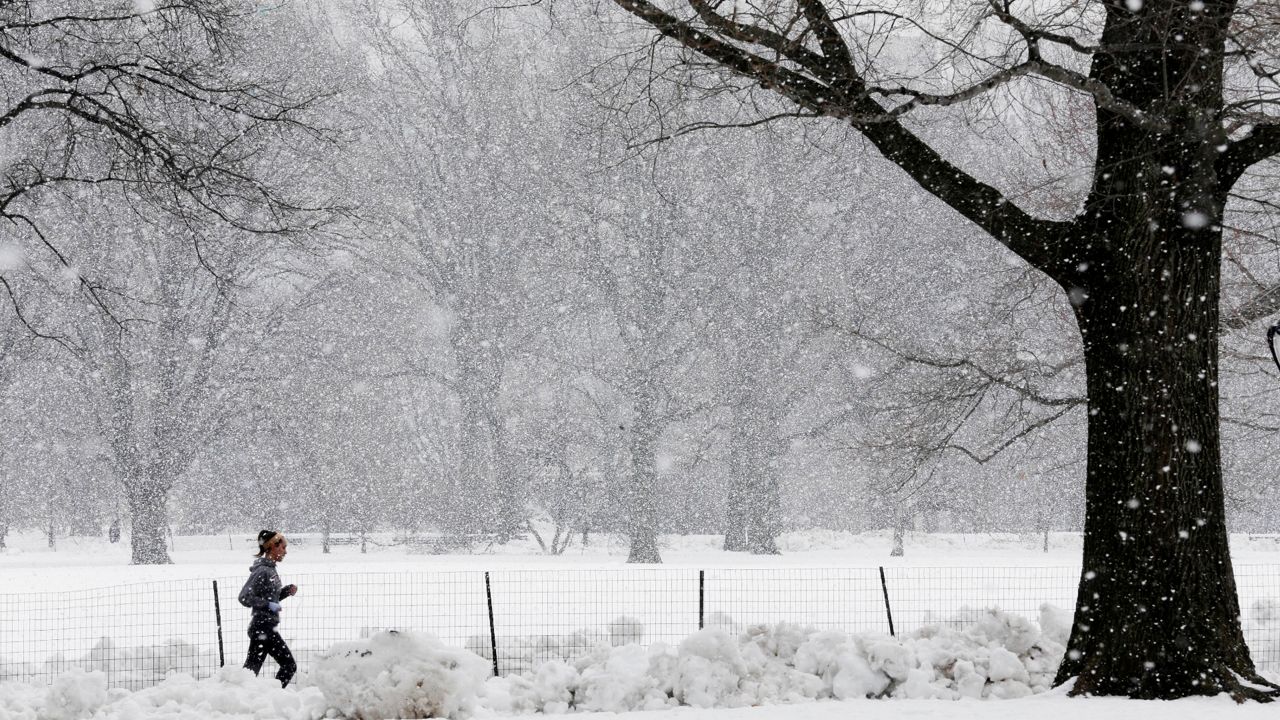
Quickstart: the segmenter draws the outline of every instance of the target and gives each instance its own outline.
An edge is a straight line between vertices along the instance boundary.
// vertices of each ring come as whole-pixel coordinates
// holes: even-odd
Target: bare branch
[[[1050,271],[1067,224],[1033,218],[996,190],[956,167],[904,126],[870,97],[872,92],[850,62],[824,55],[823,77],[802,74],[696,28],[643,0],[614,0],[620,6],[653,26],[663,35],[784,96],[812,113],[847,121],[864,134],[879,150],[929,191],[1037,267]]]
[[[1231,187],[1248,168],[1257,163],[1280,154],[1280,122],[1256,125],[1242,137],[1230,143],[1220,155],[1217,163],[1219,175],[1223,178],[1224,187]]]

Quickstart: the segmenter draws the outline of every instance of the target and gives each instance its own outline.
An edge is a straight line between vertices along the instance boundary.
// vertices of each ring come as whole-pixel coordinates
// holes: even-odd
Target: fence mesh
[[[211,582],[200,580],[185,580],[53,593],[0,595],[0,679],[47,680],[75,667],[104,671],[116,685],[134,688],[155,684],[174,671],[207,677],[217,666],[217,629],[213,609]]]
[[[285,575],[284,582],[299,585],[298,595],[285,601],[281,629],[305,674],[316,655],[337,642],[364,637],[383,629],[424,631],[494,661],[500,674],[523,672],[549,659],[571,660],[603,645],[677,643],[702,626],[741,627],[754,624],[788,622],[823,629],[887,633],[908,633],[925,625],[964,626],[972,611],[994,607],[1035,619],[1042,603],[1073,608],[1079,569],[1068,567],[872,567],[795,569],[694,569],[520,570]],[[104,671],[111,686],[139,689],[155,684],[174,671],[207,678],[223,664],[239,666],[247,653],[249,611],[236,601],[243,577],[149,583],[57,593],[0,594],[0,679],[44,683],[73,668]],[[1280,565],[1242,565],[1235,570],[1246,638],[1260,670],[1280,671]]]

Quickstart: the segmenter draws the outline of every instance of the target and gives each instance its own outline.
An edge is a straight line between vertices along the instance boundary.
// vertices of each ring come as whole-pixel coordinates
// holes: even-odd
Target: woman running
[[[280,665],[276,678],[286,687],[296,671],[296,664],[288,647],[276,628],[279,623],[280,602],[298,592],[296,585],[291,584],[282,588],[275,566],[284,559],[287,553],[287,541],[283,534],[265,529],[258,536],[259,550],[251,567],[251,573],[239,595],[239,602],[253,611],[248,630],[250,645],[244,667],[258,675],[268,654]]]

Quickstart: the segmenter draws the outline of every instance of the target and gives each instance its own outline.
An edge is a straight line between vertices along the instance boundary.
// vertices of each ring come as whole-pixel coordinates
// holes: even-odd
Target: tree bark
[[[1088,288],[1088,299],[1077,308],[1086,361],[1089,409],[1084,557],[1074,627],[1057,682],[1076,677],[1075,693],[1164,698],[1239,690],[1239,677],[1257,677],[1243,635],[1226,529],[1219,440],[1218,339],[1221,232],[1217,229],[1185,230],[1176,218],[1161,218],[1168,229],[1149,233],[1125,250],[1133,266],[1098,269],[1102,279]]]
[[[751,531],[752,519],[755,513],[753,492],[755,483],[754,475],[758,470],[750,425],[753,417],[745,409],[746,401],[739,399],[730,441],[731,456],[729,489],[727,494],[726,523],[724,546],[725,551],[749,551],[751,547]]]
[[[509,451],[502,419],[498,411],[505,360],[496,340],[489,339],[482,329],[461,321],[451,337],[457,366],[456,389],[459,397],[461,429],[459,466],[456,472],[454,486],[448,493],[449,511],[448,525],[455,534],[467,534],[481,528],[505,539],[514,534],[522,523],[520,498],[510,473]]]
[[[1168,699],[1227,691],[1237,698],[1268,699],[1268,694],[1242,685],[1241,678],[1268,686],[1256,672],[1243,636],[1225,518],[1219,427],[1219,319],[1223,207],[1233,179],[1219,175],[1218,156],[1227,141],[1212,109],[1222,107],[1222,57],[1232,3],[1208,2],[1202,16],[1185,16],[1164,6],[1139,24],[1123,6],[1109,7],[1103,45],[1147,44],[1175,35],[1181,42],[1157,53],[1102,52],[1095,56],[1091,75],[1167,121],[1164,130],[1139,129],[1099,107],[1097,163],[1093,189],[1079,224],[1086,226],[1068,283],[1083,342],[1089,403],[1085,533],[1082,573],[1073,630],[1057,682],[1076,678],[1072,693]]]
[[[749,514],[746,481],[741,472],[737,462],[733,461],[726,500],[726,513],[723,550],[734,552],[748,550],[748,534],[747,527]]]
[[[168,484],[151,478],[126,478],[126,494],[131,516],[131,564],[168,564],[172,563],[166,545]]]
[[[730,442],[732,475],[728,498],[725,549],[760,554],[779,554],[775,540],[779,528],[781,458],[786,455],[788,442],[780,439],[781,430],[773,408],[759,398],[746,394],[735,399],[737,410]],[[750,372],[739,371],[737,387],[750,388]]]
[[[892,545],[890,555],[892,557],[900,557],[904,556],[904,537],[905,533],[904,526],[904,520],[902,514],[895,514],[892,531]]]
[[[776,543],[780,525],[778,516],[781,511],[780,493],[781,461],[787,450],[787,443],[777,440],[778,429],[776,424],[771,424],[771,437],[761,438],[760,447],[767,448],[754,472],[749,501],[748,550],[755,555],[781,555]]]
[[[656,489],[657,480],[656,453],[657,441],[657,427],[652,421],[655,401],[651,391],[642,388],[637,395],[636,413],[639,421],[627,430],[631,476],[625,495],[628,501],[627,533],[630,541],[628,563],[661,564],[661,558],[657,543]]]

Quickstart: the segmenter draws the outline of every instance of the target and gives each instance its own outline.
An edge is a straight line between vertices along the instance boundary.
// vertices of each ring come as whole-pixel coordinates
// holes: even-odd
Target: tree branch
[[[1232,187],[1249,167],[1259,162],[1280,154],[1280,123],[1255,125],[1251,131],[1244,136],[1230,143],[1225,151],[1221,153],[1217,162],[1220,181],[1223,187]]]
[[[663,35],[741,75],[751,78],[765,88],[775,91],[813,113],[846,121],[860,131],[886,156],[930,192],[1039,269],[1053,273],[1068,224],[1033,218],[996,190],[943,159],[939,153],[898,122],[897,118],[870,97],[871,90],[833,37],[828,37],[824,46],[845,56],[836,58],[823,54],[822,76],[802,74],[703,31],[644,0],[615,0],[616,4],[654,27]],[[814,0],[805,4],[806,17],[819,37],[835,28],[823,4]],[[745,32],[735,29],[724,37],[730,39]],[[713,32],[718,25],[708,23]]]

